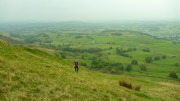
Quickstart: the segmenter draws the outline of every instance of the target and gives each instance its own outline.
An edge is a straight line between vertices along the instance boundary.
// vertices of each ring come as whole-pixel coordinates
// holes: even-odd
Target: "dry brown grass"
[[[135,89],[133,90],[140,91],[141,87],[142,86],[138,85],[134,88]]]
[[[123,80],[124,81],[119,81],[119,85],[127,88],[132,89],[132,84],[127,82]]]
[[[131,83],[125,82],[127,81],[121,80],[123,81],[119,81],[119,85],[124,87],[138,91],[140,91],[141,87],[142,86],[138,85],[134,87],[133,87]]]

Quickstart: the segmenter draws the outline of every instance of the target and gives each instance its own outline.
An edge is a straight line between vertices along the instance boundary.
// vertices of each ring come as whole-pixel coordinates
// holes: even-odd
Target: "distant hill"
[[[4,33],[0,32],[0,40],[3,40],[7,42],[12,45],[18,45],[18,46],[23,44],[26,43],[21,40],[13,39],[12,37],[8,37],[2,34]]]
[[[118,75],[104,74],[97,71],[92,71],[80,66],[80,70],[79,73],[75,73],[72,64],[69,60],[63,59],[49,54],[40,50],[23,47],[15,47],[9,46],[6,42],[0,41],[0,101],[180,101],[179,91],[180,93],[180,83],[177,81],[159,79],[155,79],[146,77],[133,77],[126,75]],[[132,89],[129,89],[119,85],[119,81],[123,81],[123,80],[133,85],[133,87],[140,85],[141,87],[140,91],[136,91]]]

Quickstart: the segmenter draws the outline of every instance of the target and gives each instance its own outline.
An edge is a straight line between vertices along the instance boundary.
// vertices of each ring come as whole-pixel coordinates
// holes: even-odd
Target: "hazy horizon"
[[[0,22],[12,22],[16,21],[25,22],[35,22],[37,21],[44,22],[71,21],[137,21],[137,20],[141,21],[160,20],[171,21],[180,20],[180,0],[99,0],[95,1],[89,0],[50,0],[52,1],[46,0],[1,0],[0,3]]]

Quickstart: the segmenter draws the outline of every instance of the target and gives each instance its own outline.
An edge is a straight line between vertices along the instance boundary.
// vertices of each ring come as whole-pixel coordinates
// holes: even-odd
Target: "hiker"
[[[78,61],[74,61],[74,64],[75,72],[78,72]]]

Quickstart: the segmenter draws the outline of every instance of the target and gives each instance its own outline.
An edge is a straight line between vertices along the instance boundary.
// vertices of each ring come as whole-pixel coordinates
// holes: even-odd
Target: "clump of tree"
[[[180,66],[178,63],[175,63],[174,66],[178,67],[179,66]]]
[[[79,35],[77,36],[74,37],[76,38],[83,38],[83,36]]]
[[[83,62],[80,62],[80,65],[83,66],[87,66],[87,64]]]
[[[114,48],[110,47],[108,49],[110,50]]]
[[[51,44],[41,44],[41,46],[47,48],[52,49],[56,49],[56,46],[55,46]]]
[[[144,71],[148,71],[147,70],[146,66],[142,64],[143,65],[139,65],[140,70]]]
[[[107,44],[115,44],[115,42],[107,42]]]
[[[111,33],[111,35],[121,36],[123,34],[119,33]]]
[[[40,41],[42,40],[38,39],[38,35],[31,34],[29,35],[23,36],[24,41],[28,43],[29,43],[42,42]]]
[[[59,38],[61,35],[62,34],[58,34],[56,38]]]
[[[133,47],[133,51],[136,51],[138,49],[134,48]]]
[[[10,33],[10,35],[11,37],[22,38],[22,35],[14,33]]]
[[[154,58],[155,62],[156,60],[160,60],[160,56],[155,56]]]
[[[81,59],[85,60],[85,55],[81,55]]]
[[[57,50],[61,50],[63,47],[64,46],[58,45],[57,45],[55,49]]]
[[[66,53],[61,53],[60,56],[61,54],[61,58],[66,59]]]
[[[90,36],[86,36],[86,38],[91,39],[93,40],[94,38]]]
[[[62,53],[56,52],[55,55],[64,59],[66,59],[66,55],[68,55],[66,53]]]
[[[162,59],[166,59],[166,55],[164,55],[163,54]]]
[[[98,58],[94,56],[92,59],[91,63],[91,67],[95,69],[99,69],[103,68],[103,62],[101,58]]]
[[[123,71],[124,69],[124,67],[122,63],[113,63],[109,64],[110,67],[114,67],[116,71]]]
[[[134,51],[138,50],[135,48],[130,48],[126,49],[120,48],[120,50],[117,46],[116,51],[116,53],[124,53]]]
[[[61,50],[66,51],[67,51],[75,53],[85,53],[83,52],[92,53],[96,53],[102,51],[102,49],[98,48],[94,48],[84,49],[72,48],[68,47],[65,47]]]
[[[42,40],[32,37],[30,38],[25,38],[24,41],[28,43],[32,43],[39,42]]]
[[[160,58],[165,59],[166,59],[166,55],[162,55],[164,56],[155,56],[154,59],[156,61],[162,59]]]
[[[138,65],[138,61],[133,59],[132,61],[131,59],[131,64],[134,65]]]
[[[129,54],[121,53],[118,54],[121,56],[126,57],[130,57]]]
[[[145,60],[146,63],[152,63],[153,60],[152,57],[146,57]]]
[[[124,70],[124,65],[123,64],[118,62],[116,63],[112,63],[104,60],[100,58],[98,58],[94,56],[91,60],[91,66],[89,66],[93,69],[96,69],[101,70],[101,71],[115,74],[119,73],[121,73],[119,72]]]
[[[174,72],[170,72],[168,77],[176,79],[179,79],[178,75]]]
[[[125,50],[122,48],[118,49],[120,48],[116,48],[116,53],[121,56],[127,57],[131,57],[132,59],[132,56],[128,55],[127,52],[136,51],[136,48],[129,48]]]
[[[49,39],[49,35],[47,34],[43,34],[43,37],[48,37]]]
[[[52,43],[54,41],[50,40],[48,40],[48,39],[43,42],[45,43]]]
[[[126,69],[125,70],[129,72],[132,71],[132,67],[131,64],[127,64]]]
[[[145,52],[150,52],[150,49],[148,48],[144,49],[141,50]]]
[[[106,72],[115,74],[119,74],[121,73],[119,72],[124,70],[124,67],[122,63],[106,63],[106,65],[104,65],[103,70],[102,68],[103,72]]]

